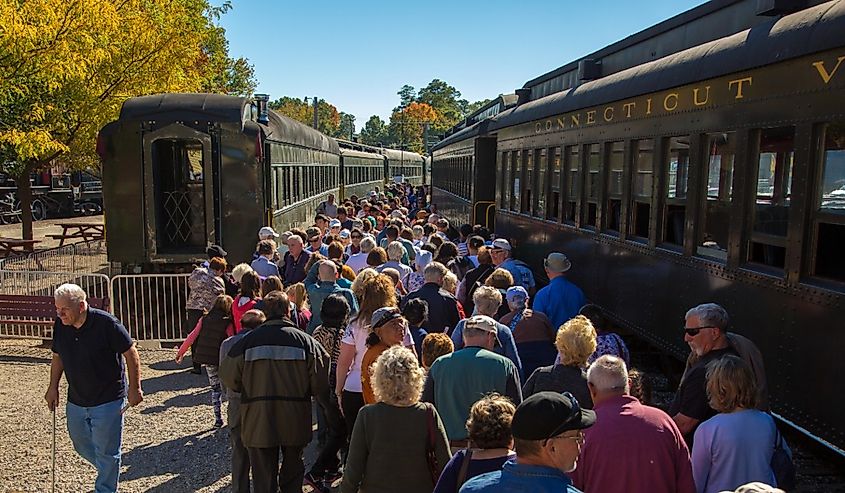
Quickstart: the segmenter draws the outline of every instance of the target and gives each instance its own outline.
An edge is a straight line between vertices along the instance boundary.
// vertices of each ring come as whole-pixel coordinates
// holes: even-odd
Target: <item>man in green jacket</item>
[[[324,405],[328,402],[330,357],[324,348],[309,335],[297,328],[295,323],[288,319],[289,301],[284,292],[274,291],[264,297],[264,311],[267,317],[266,322],[246,335],[233,346],[221,363],[219,376],[226,387],[241,394],[240,420],[242,442],[247,449],[253,472],[253,485],[255,493],[300,493],[304,474],[303,451],[312,438],[311,396]],[[279,467],[279,451],[284,459]]]

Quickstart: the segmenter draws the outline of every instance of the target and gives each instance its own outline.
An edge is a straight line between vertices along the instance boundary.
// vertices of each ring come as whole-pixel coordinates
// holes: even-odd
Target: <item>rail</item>
[[[188,274],[142,274],[138,275],[117,275],[110,280],[111,304],[114,315],[123,323],[134,340],[181,341],[187,333],[182,331],[187,323],[186,305],[188,293]]]

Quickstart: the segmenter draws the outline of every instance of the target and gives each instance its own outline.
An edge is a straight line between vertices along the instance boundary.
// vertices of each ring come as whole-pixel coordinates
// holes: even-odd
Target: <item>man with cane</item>
[[[125,327],[110,313],[87,306],[85,290],[74,284],[63,284],[55,290],[55,304],[58,317],[54,324],[50,381],[45,397],[49,409],[54,412],[59,402],[59,382],[64,372],[68,383],[68,397],[66,409],[68,431],[76,452],[96,468],[97,476],[94,489],[96,493],[117,492],[120,468],[123,413],[128,407],[138,405],[143,399],[140,383],[140,365],[139,356]],[[128,369],[128,386],[126,375]]]

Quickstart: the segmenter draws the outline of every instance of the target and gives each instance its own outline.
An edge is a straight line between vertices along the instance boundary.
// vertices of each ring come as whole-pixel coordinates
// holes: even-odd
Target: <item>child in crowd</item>
[[[218,376],[219,355],[221,343],[227,338],[235,334],[234,325],[232,321],[232,307],[233,301],[230,296],[223,294],[217,297],[210,311],[202,317],[177,352],[176,362],[181,363],[185,354],[196,340],[196,345],[192,351],[192,357],[194,362],[205,366],[211,390],[211,396],[215,419],[214,426],[218,428],[223,426],[221,409],[222,403],[222,392],[220,380]]]

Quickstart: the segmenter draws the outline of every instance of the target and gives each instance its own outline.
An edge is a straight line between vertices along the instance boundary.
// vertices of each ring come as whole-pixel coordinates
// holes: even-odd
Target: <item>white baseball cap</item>
[[[273,228],[268,226],[267,226],[260,228],[260,229],[258,233],[259,238],[276,237],[276,238],[280,236],[279,234],[275,232]]]

